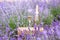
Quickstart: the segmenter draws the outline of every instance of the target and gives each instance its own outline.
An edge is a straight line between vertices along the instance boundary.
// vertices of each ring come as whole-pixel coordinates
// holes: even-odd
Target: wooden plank
[[[29,30],[28,27],[19,27],[18,29],[22,31],[25,30],[29,31],[27,30]],[[30,27],[30,30],[34,30],[34,27]]]

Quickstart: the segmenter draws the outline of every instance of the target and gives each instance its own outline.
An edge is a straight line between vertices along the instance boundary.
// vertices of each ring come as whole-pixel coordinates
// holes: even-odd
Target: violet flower
[[[37,37],[37,40],[41,40],[41,38],[39,37]]]
[[[3,40],[1,36],[0,35],[0,40]]]
[[[10,40],[17,40],[14,38],[10,38]]]
[[[34,29],[37,30],[37,26],[35,22],[34,27]]]

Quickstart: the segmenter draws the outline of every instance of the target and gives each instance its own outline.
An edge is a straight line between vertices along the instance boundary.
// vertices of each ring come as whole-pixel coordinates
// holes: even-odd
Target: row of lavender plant
[[[12,18],[12,19],[10,19],[10,22],[12,22],[9,24],[9,18],[12,13],[12,15],[16,15],[15,12],[17,13],[16,8],[20,9],[18,7],[20,7],[21,8],[21,7],[16,5],[15,3],[12,3],[15,4],[15,6],[12,5],[12,4],[8,4],[9,3],[3,2],[3,4],[0,4],[1,5],[0,8],[2,12],[1,12],[1,14],[0,14],[1,16],[0,16],[1,19],[0,20],[2,22],[3,25],[0,25],[1,28],[0,29],[3,29],[3,31],[2,30],[0,30],[0,33],[1,35],[0,35],[0,40],[23,40],[24,38],[25,40],[60,40],[59,36],[60,37],[59,32],[60,32],[59,30],[60,30],[59,27],[60,26],[60,22],[59,21],[56,21],[56,22],[52,22],[52,24],[50,26],[48,25],[46,27],[43,25],[42,26],[44,26],[44,30],[42,32],[39,30],[39,28],[41,28],[41,25],[38,26],[38,30],[36,30],[32,32],[30,31],[28,31],[32,33],[27,33],[25,34],[26,31],[21,32],[21,34],[19,36],[17,35],[17,29],[16,26],[17,26],[16,21]],[[40,6],[43,5],[42,7],[43,9],[41,10],[43,12],[43,10],[44,10],[45,6],[47,7],[47,5],[45,4],[45,2],[44,3],[43,2],[42,3],[38,1],[36,2],[34,1],[31,3],[34,4],[33,6],[29,6],[30,9],[32,7],[34,9],[35,8],[35,3],[39,4]],[[25,9],[25,10],[29,8],[25,8],[25,5],[26,3],[24,1],[22,2],[22,9]],[[37,27],[37,25],[34,26],[35,29],[37,29],[36,27]],[[53,13],[60,13],[55,11]],[[51,21],[47,22],[47,24],[50,23]],[[17,16],[21,16],[18,13]],[[14,30],[11,29],[13,25],[13,28]],[[56,7],[56,5],[52,5],[53,6]],[[23,2],[24,2],[24,5],[23,5]],[[34,13],[35,11],[32,11]],[[54,16],[56,16],[56,14]],[[9,28],[11,26],[11,28]],[[28,3],[27,6],[28,6]],[[54,3],[52,2],[54,4]],[[29,4],[30,5],[30,3]],[[44,6],[44,5],[46,5]],[[57,10],[59,10],[57,9]],[[7,11],[7,10],[9,10]],[[12,17],[14,17],[12,16]],[[5,27],[5,26],[7,26]],[[2,28],[2,27],[4,27]],[[55,1],[56,2],[56,1]],[[19,4],[20,5],[20,4]],[[40,4],[41,4],[41,5]],[[11,5],[11,6],[10,6]],[[12,12],[13,11],[13,12]],[[19,12],[18,12],[19,13]],[[3,14],[3,15],[2,15]],[[19,18],[18,18],[19,19]],[[15,28],[15,29],[14,28]],[[6,30],[5,30],[6,29]],[[33,33],[34,32],[34,33]]]
[[[0,35],[0,40],[60,40],[60,21],[58,21],[57,20],[52,22],[52,24],[49,26],[49,25],[45,25],[45,26],[41,24],[39,24],[39,26],[38,26],[38,30],[36,29],[37,25],[34,25],[34,28],[35,30],[32,31],[24,30],[24,31],[22,31],[20,30],[20,35],[17,34],[17,30],[15,30],[15,32],[13,31],[8,26],[6,26],[6,31],[4,35]],[[43,30],[41,28],[43,28]],[[2,33],[0,32],[0,33]],[[44,27],[43,27],[44,26]],[[41,29],[41,30],[40,30]]]

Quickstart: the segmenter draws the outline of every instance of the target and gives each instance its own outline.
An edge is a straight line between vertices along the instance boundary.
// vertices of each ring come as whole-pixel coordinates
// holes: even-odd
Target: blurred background
[[[45,25],[49,25],[48,26],[52,25],[52,22],[56,20],[58,20],[60,23],[60,16],[59,18],[60,14],[60,0],[0,0],[0,31],[2,31],[2,33],[0,33],[0,36],[2,34],[3,36],[6,32],[6,30],[10,30],[10,29],[13,30],[17,28],[18,27],[30,27],[28,26],[33,27],[34,27],[35,21],[36,9],[36,5],[38,5],[38,10],[37,8],[38,12],[38,15],[39,19],[38,17],[39,21],[35,23],[41,25],[39,24],[43,24],[43,28]],[[29,19],[31,22],[32,23],[29,23]],[[7,29],[6,28],[7,26]]]

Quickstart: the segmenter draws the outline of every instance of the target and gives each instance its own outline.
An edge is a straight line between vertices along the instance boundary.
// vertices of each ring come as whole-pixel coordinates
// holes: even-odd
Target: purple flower
[[[37,37],[37,40],[41,40],[41,38],[39,37]]]
[[[22,38],[18,37],[18,40],[22,40]]]
[[[36,29],[37,26],[35,22],[34,27],[35,31],[37,28]]]
[[[27,39],[25,40],[29,40],[31,36],[29,35],[31,34],[27,34]]]
[[[7,24],[6,26],[6,32],[9,32],[10,30],[9,26]]]
[[[3,40],[8,40],[9,38],[7,34],[6,33],[3,37]]]
[[[17,40],[14,38],[10,38],[10,40]]]
[[[0,39],[1,40],[3,40],[1,36]]]

